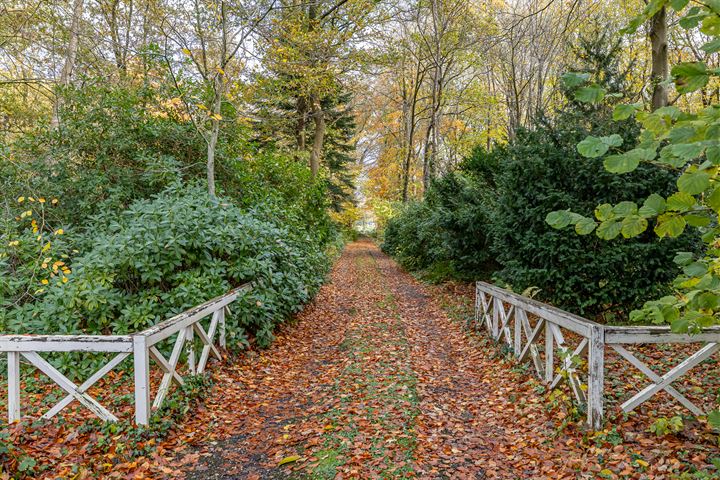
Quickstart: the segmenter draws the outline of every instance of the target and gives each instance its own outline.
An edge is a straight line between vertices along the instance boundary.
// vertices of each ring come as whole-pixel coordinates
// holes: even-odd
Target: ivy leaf
[[[692,92],[702,88],[707,85],[710,77],[705,63],[701,62],[685,62],[674,65],[671,71],[672,76],[675,82],[678,92],[683,94]]]
[[[657,194],[651,194],[644,202],[638,213],[645,218],[658,216],[664,212],[666,208],[666,204],[665,199],[661,196]]]
[[[604,240],[611,240],[615,238],[620,234],[622,227],[621,222],[616,221],[612,220],[602,222],[597,228],[596,233],[598,237]]]
[[[628,215],[622,222],[622,234],[625,238],[629,238],[637,236],[643,232],[647,229],[648,223],[646,219],[638,215]]]
[[[710,175],[704,171],[696,171],[694,172],[685,172],[677,180],[678,189],[682,192],[691,195],[696,195],[705,191],[710,185]]]
[[[575,92],[575,100],[585,103],[598,103],[602,101],[605,96],[606,90],[601,87],[595,84],[580,88]]]
[[[654,230],[657,235],[662,238],[666,236],[673,238],[677,237],[682,234],[686,225],[686,221],[682,216],[675,214],[663,214],[658,218],[658,222]]]

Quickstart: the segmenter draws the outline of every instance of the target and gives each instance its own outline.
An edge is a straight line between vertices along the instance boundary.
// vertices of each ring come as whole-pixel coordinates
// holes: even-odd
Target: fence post
[[[219,315],[218,319],[219,325],[218,324],[219,332],[219,344],[221,348],[226,348],[226,320],[225,315],[227,308],[227,306],[218,311]]]
[[[20,408],[20,352],[7,352],[8,362],[8,419],[9,423],[19,420],[21,415]]]
[[[495,340],[499,340],[499,310],[498,305],[500,300],[494,297],[492,299],[492,335]]]
[[[196,359],[195,352],[194,333],[193,326],[191,325],[186,328],[186,335],[185,339],[186,345],[187,362],[188,370],[191,375],[196,375]]]
[[[552,329],[552,324],[548,319],[545,322],[545,381],[550,384],[554,378],[554,339]]]
[[[135,413],[135,422],[139,425],[148,425],[150,414],[150,380],[149,351],[147,343],[147,338],[143,335],[133,335],[134,372]]]
[[[603,426],[604,404],[604,349],[605,345],[604,338],[604,330],[602,326],[592,326],[590,332],[588,355],[588,385],[587,418],[588,426],[595,430],[600,430]]]
[[[514,353],[516,357],[520,356],[522,348],[522,333],[521,316],[525,312],[516,307],[513,314],[514,316]]]

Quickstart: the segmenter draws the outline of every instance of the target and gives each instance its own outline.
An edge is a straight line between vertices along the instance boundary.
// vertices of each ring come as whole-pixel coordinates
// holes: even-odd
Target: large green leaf
[[[606,91],[605,89],[597,85],[589,85],[591,86],[582,87],[576,90],[575,95],[575,99],[580,102],[589,103],[600,103],[604,99]]]
[[[577,144],[577,151],[583,156],[589,158],[596,158],[605,154],[609,150],[609,145],[601,140],[599,137],[589,136]]]
[[[680,212],[685,212],[692,208],[692,207],[696,205],[696,200],[693,196],[688,194],[684,192],[677,192],[666,199],[666,207],[668,210]]]
[[[638,213],[642,216],[647,218],[656,216],[664,213],[666,207],[666,203],[663,197],[657,194],[651,194],[645,201],[640,209]]]
[[[628,215],[622,222],[622,234],[625,238],[629,238],[634,237],[642,233],[647,229],[648,223],[646,219],[638,215]]]
[[[565,87],[571,89],[579,86],[587,82],[590,77],[589,73],[567,72],[560,76],[560,78]]]
[[[613,212],[617,215],[622,217],[624,216],[636,214],[638,210],[638,207],[636,203],[628,201],[623,201],[616,204],[613,208]]]
[[[594,213],[596,218],[600,221],[605,221],[614,218],[615,214],[613,213],[613,209],[612,205],[608,204],[603,204],[596,207]]]
[[[707,172],[701,171],[696,171],[692,172],[685,172],[678,178],[677,183],[679,191],[692,195],[700,194],[706,190],[710,185],[710,176]]]
[[[709,81],[710,76],[705,63],[701,62],[687,62],[674,65],[671,71],[674,80],[679,93],[690,93],[706,86]]]
[[[618,174],[626,173],[634,171],[638,167],[640,162],[637,158],[624,154],[620,154],[616,155],[610,155],[604,159],[604,166],[607,171]]]
[[[580,235],[585,235],[589,234],[594,231],[597,225],[595,221],[590,218],[584,217],[576,223],[575,228],[576,233]]]
[[[666,236],[674,238],[682,234],[686,225],[686,221],[682,216],[675,214],[665,214],[660,216],[654,230],[657,235],[662,238]]]
[[[642,108],[642,104],[638,103],[633,104],[619,104],[614,107],[613,114],[613,121],[619,121],[624,120],[630,117],[635,114],[635,112]]]
[[[621,222],[611,220],[602,222],[597,228],[596,233],[598,237],[604,240],[611,240],[617,237],[621,232],[622,226]]]

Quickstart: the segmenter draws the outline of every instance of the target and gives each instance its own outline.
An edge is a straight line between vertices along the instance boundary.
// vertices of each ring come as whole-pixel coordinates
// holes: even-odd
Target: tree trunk
[[[313,178],[318,176],[325,133],[325,122],[324,113],[318,95],[314,94],[312,98],[313,112],[312,114],[315,126],[313,145],[310,157],[310,165]]]
[[[216,148],[218,140],[220,128],[220,113],[222,104],[223,86],[223,81],[220,74],[216,72],[214,83],[215,95],[213,100],[212,117],[212,126],[209,138],[207,144],[207,179],[209,196],[216,197],[215,172],[215,158]]]
[[[83,11],[84,4],[84,0],[74,0],[70,31],[70,35],[64,63],[59,83],[62,88],[70,85],[73,71],[75,67],[79,41],[79,35],[80,23]],[[60,122],[60,110],[62,107],[62,93],[56,96],[51,119],[51,127],[54,129],[58,127]]]
[[[652,53],[651,82],[653,86],[652,99],[652,110],[654,111],[668,104],[668,95],[666,87],[662,84],[667,78],[669,74],[668,67],[667,23],[666,8],[664,7],[654,15],[651,20],[650,37]]]

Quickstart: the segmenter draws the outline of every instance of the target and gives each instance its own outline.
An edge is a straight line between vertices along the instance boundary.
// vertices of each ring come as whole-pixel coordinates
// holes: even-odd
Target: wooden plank
[[[145,330],[138,334],[148,337],[148,345],[151,346],[173,335],[181,330],[186,328],[196,321],[235,301],[242,292],[252,288],[252,284],[248,283],[239,287],[224,295],[218,297],[177,315]]]
[[[622,404],[621,408],[626,412],[632,411],[635,408],[650,398],[659,391],[664,389],[673,382],[703,361],[709,358],[720,349],[720,344],[716,343],[708,343],[698,351],[670,370],[666,374],[662,376],[660,382],[653,383],[642,390],[630,399]]]
[[[102,368],[97,371],[77,388],[78,392],[85,393],[93,385],[108,373],[116,367],[129,356],[129,353],[120,353],[115,356],[106,364]],[[71,403],[76,398],[72,395],[68,395],[59,402],[41,417],[48,420],[53,417]]]
[[[132,352],[133,345],[131,336],[75,335],[0,335],[0,351],[11,352],[69,352],[73,351],[86,352]]]
[[[670,327],[660,326],[654,327],[612,326],[606,328],[606,343],[611,344],[629,344],[652,343],[705,343],[709,342],[716,343],[720,343],[720,328],[716,327],[705,328],[702,332],[693,335],[673,333],[670,331]]]
[[[527,355],[530,351],[535,342],[539,336],[541,331],[544,326],[545,319],[539,319],[535,327],[532,332],[527,338],[527,342],[525,346],[520,354],[519,359],[520,362],[524,361]],[[529,327],[529,322],[525,316],[524,321],[527,322],[527,326]]]
[[[499,309],[498,305],[500,301],[499,299],[492,297],[492,336],[496,341],[499,337]]]
[[[149,354],[149,348],[147,344],[147,337],[140,335],[133,338],[134,356],[134,387],[135,409],[135,422],[139,425],[148,425],[150,416],[150,377]]]
[[[186,330],[182,330],[178,333],[169,361],[166,361],[162,354],[156,350],[154,346],[150,349],[153,359],[157,361],[164,373],[163,377],[153,402],[153,408],[159,408],[168,392],[172,382],[174,380],[180,385],[184,384],[182,377],[176,371],[177,365],[185,344],[186,334]]]
[[[514,355],[519,358],[522,348],[522,329],[523,329],[521,317],[523,312],[521,309],[516,309],[515,313],[513,317],[514,321],[513,334],[514,334],[513,349]]]
[[[195,324],[196,332],[200,338],[204,345],[198,363],[198,373],[201,374],[204,372],[211,350],[218,360],[222,361],[222,357],[213,342],[219,319],[222,314],[223,310],[219,311],[214,313],[210,324],[208,333],[207,334],[199,323],[199,322]]]
[[[192,324],[187,326],[185,330],[186,332],[186,349],[187,363],[188,370],[191,375],[195,375],[197,373],[196,366],[196,358],[194,340],[194,330]]]
[[[619,354],[656,384],[662,382],[662,378],[630,352],[620,345],[611,344],[610,346]],[[704,412],[671,385],[667,385],[665,388],[666,391],[680,402],[684,406],[694,414],[698,416],[704,415]]]
[[[224,349],[227,347],[226,342],[226,314],[231,315],[230,311],[229,306],[226,306],[225,309],[220,311],[219,324],[219,343],[220,347]]]
[[[7,352],[8,368],[8,420],[10,424],[21,419],[20,391],[21,387],[20,368],[20,353],[16,352]]]
[[[583,354],[587,348],[588,344],[588,339],[583,338],[571,355],[571,357],[579,356]],[[557,374],[554,378],[551,384],[550,389],[554,388],[559,383],[562,378],[562,374]],[[571,359],[566,359],[564,362],[565,369],[568,370],[571,365]]]
[[[59,386],[97,416],[103,420],[108,421],[117,421],[117,418],[97,401],[85,393],[79,391],[77,386],[67,378],[48,362],[35,352],[23,352],[22,355],[50,378]]]
[[[604,419],[604,352],[605,340],[603,327],[598,325],[591,328],[588,346],[588,381],[587,404],[587,416],[588,426],[595,430],[601,430]]]
[[[588,337],[591,326],[602,326],[597,323],[543,303],[500,288],[485,282],[477,282],[477,288],[496,298],[513,305],[517,308],[521,308],[532,314],[552,321],[562,327],[586,337]]]
[[[545,375],[544,380],[546,383],[550,383],[555,375],[554,370],[554,347],[553,343],[554,337],[552,330],[553,328],[553,324],[546,320],[545,325]]]

